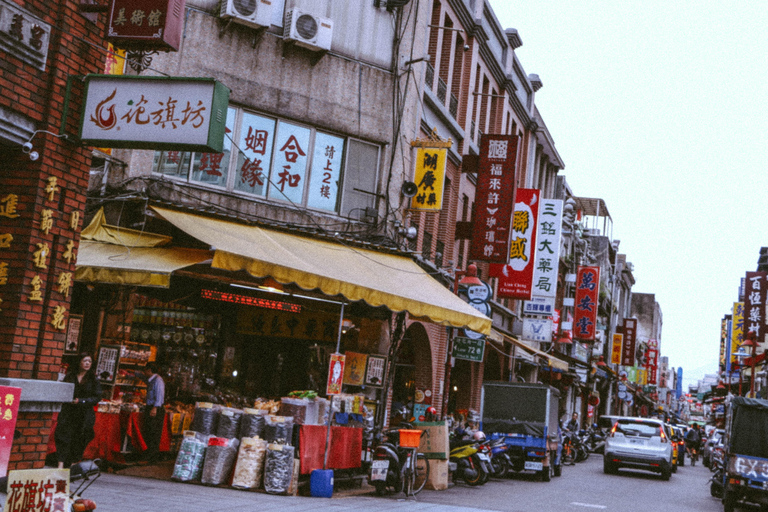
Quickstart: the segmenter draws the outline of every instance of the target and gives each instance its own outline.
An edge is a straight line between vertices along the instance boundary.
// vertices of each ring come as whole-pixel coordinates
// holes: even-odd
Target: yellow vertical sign
[[[107,53],[104,70],[104,74],[115,75],[120,75],[124,74],[126,50],[116,49],[110,42],[107,49]]]
[[[738,351],[743,341],[744,329],[744,302],[736,302],[733,304],[732,317],[731,340],[731,363],[740,363],[733,354]]]
[[[418,190],[411,200],[411,209],[420,210],[442,210],[447,154],[447,148],[440,148],[418,147],[417,152],[417,158],[415,167],[414,180]]]
[[[623,341],[623,334],[614,333],[612,342],[611,363],[613,364],[620,364],[621,360]]]

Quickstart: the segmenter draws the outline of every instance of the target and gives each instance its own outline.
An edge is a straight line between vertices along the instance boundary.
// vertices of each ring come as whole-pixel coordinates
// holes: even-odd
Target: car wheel
[[[671,468],[671,472],[674,473],[678,472],[677,471],[677,464],[672,464]]]
[[[664,481],[669,481],[671,477],[671,470],[669,469],[663,469],[661,473],[661,476]]]
[[[607,474],[616,474],[617,472],[617,467],[612,463],[607,460],[604,460],[604,473]]]
[[[730,492],[726,489],[723,496],[722,500],[724,509],[724,512],[735,512],[736,502],[736,496],[734,492]]]

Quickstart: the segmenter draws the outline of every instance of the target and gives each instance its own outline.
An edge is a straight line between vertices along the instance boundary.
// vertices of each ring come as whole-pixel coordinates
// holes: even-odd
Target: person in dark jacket
[[[62,404],[54,435],[59,468],[68,467],[81,460],[86,447],[94,437],[95,412],[93,407],[100,401],[102,392],[100,384],[96,377],[91,356],[86,353],[81,353],[76,363],[70,366],[65,377],[64,382],[74,383],[74,393],[72,402]]]

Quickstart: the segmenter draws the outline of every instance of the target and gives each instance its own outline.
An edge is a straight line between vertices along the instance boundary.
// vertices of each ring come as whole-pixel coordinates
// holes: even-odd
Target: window
[[[333,212],[356,219],[362,218],[366,208],[375,208],[379,153],[379,146],[321,131],[314,128],[230,107],[228,111],[223,152],[219,154],[172,151],[159,151],[155,153],[153,171],[174,178],[279,202],[286,202],[318,210]]]

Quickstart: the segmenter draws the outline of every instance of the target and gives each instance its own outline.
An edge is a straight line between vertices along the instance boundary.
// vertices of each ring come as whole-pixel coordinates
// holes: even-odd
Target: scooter
[[[399,442],[399,428],[385,431],[380,435],[376,436],[380,442],[374,447],[370,471],[368,477],[369,483],[375,487],[377,495],[384,495],[389,492],[400,493],[403,489],[402,469],[407,462],[408,450],[401,449]],[[403,428],[413,428],[408,424],[402,422],[399,426]],[[380,440],[383,434],[384,441]]]
[[[502,478],[506,477],[510,470],[511,462],[508,452],[509,447],[505,442],[503,436],[492,441],[488,444],[491,454],[491,461],[492,475],[496,478]]]
[[[449,468],[453,477],[453,481],[462,480],[469,485],[474,486],[478,486],[487,482],[492,472],[490,457],[480,449],[482,441],[486,438],[482,432],[476,431],[471,439],[454,439],[450,441],[450,449]]]
[[[586,444],[589,451],[593,453],[603,453],[605,444],[605,436],[601,429],[599,428],[597,424],[592,424],[588,430],[587,428]]]

